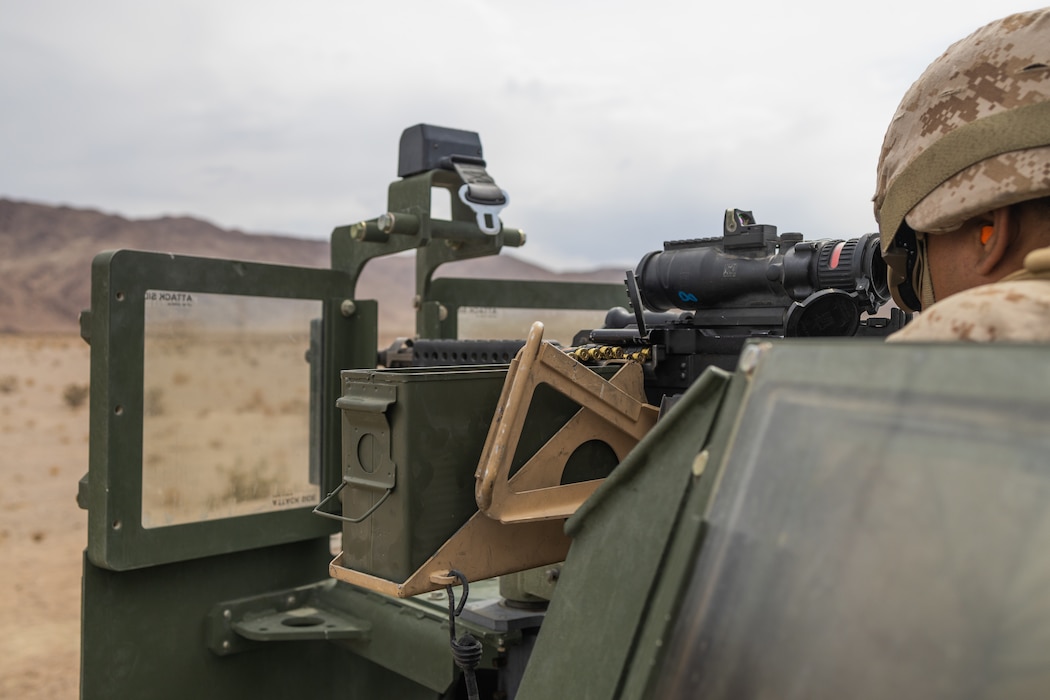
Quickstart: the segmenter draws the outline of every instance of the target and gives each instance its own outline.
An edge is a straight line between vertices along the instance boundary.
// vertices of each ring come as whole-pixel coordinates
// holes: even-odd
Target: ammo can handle
[[[316,515],[344,522],[355,523],[360,523],[366,519],[382,505],[392,492],[392,488],[386,488],[382,497],[363,514],[356,518],[340,515],[333,513],[322,511],[321,508],[339,494],[341,490],[347,486],[348,482],[343,480],[340,485],[323,499],[312,511]]]

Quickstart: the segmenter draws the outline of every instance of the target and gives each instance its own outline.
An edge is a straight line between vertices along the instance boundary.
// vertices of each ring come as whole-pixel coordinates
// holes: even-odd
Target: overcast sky
[[[135,218],[187,213],[228,228],[326,238],[334,227],[385,212],[386,186],[396,175],[397,143],[403,128],[423,121],[480,132],[489,171],[512,199],[502,218],[530,235],[521,255],[557,268],[632,264],[667,239],[720,235],[722,211],[730,207],[753,209],[758,220],[811,238],[852,237],[876,229],[870,203],[878,154],[887,123],[908,85],[951,43],[996,17],[1035,6],[1015,2],[904,0],[865,3],[757,0],[726,2],[483,2],[479,0],[410,1],[120,0],[0,0],[0,197],[94,208]]]

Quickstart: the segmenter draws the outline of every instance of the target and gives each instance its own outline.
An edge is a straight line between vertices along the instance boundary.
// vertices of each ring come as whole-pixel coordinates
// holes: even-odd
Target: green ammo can
[[[355,370],[342,371],[342,396],[336,402],[342,413],[343,517],[357,522],[343,521],[341,566],[399,583],[404,582],[478,510],[475,498],[475,474],[507,373],[507,365],[465,366]],[[510,471],[519,469],[580,407],[548,386],[540,385],[536,390]],[[602,367],[597,372],[608,379],[616,367]],[[581,450],[583,461],[596,462]],[[601,477],[616,463],[604,465]]]
[[[466,366],[453,367],[342,371],[343,394],[337,402],[342,414],[343,477],[347,485],[343,492],[343,516],[360,522],[343,522],[343,566],[402,583],[477,511],[474,493],[474,476],[507,372],[506,366]]]

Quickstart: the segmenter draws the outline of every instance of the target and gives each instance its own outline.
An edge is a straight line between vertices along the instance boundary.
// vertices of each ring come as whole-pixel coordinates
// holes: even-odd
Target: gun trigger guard
[[[509,203],[509,197],[505,191],[501,189],[503,201],[498,204],[486,204],[473,201],[468,197],[470,184],[463,184],[458,191],[459,199],[475,212],[478,226],[485,234],[494,235],[499,233],[501,229],[499,214]]]

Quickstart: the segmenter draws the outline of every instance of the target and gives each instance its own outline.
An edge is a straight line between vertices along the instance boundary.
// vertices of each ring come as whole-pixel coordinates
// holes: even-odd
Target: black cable
[[[460,615],[466,603],[469,593],[469,584],[465,576],[460,572],[454,569],[449,571],[449,575],[459,580],[463,587],[463,596],[457,608],[452,583],[446,586],[449,603],[449,616],[450,644],[455,664],[463,671],[469,700],[479,700],[479,694],[474,670],[480,662],[483,652],[482,642],[469,633],[464,634],[460,639],[456,640],[455,618]]]

